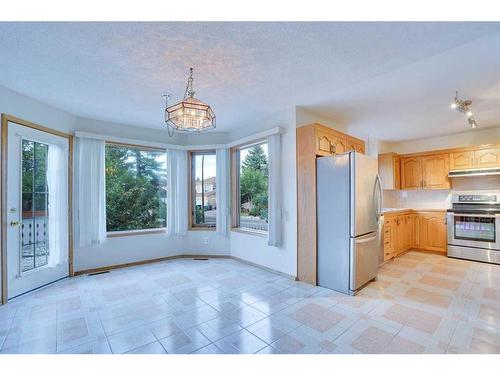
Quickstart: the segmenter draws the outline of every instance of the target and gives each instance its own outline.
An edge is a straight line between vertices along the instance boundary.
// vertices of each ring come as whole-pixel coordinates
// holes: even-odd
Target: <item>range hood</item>
[[[462,177],[483,176],[496,175],[500,175],[500,168],[480,168],[476,169],[458,170],[449,171],[448,176],[451,177]]]

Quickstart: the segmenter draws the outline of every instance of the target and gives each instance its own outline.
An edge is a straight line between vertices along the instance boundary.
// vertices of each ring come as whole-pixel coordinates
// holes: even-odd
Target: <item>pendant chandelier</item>
[[[165,98],[165,121],[168,130],[169,136],[173,136],[174,131],[185,132],[199,132],[216,128],[216,117],[214,112],[209,105],[194,97],[195,93],[193,86],[193,68],[190,68],[190,74],[187,83],[183,100],[176,104],[169,106],[168,101],[170,95],[167,94],[163,95]]]

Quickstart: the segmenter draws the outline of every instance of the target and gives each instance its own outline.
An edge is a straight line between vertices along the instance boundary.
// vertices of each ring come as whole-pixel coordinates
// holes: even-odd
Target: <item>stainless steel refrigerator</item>
[[[376,278],[380,253],[380,224],[382,216],[383,197],[380,180],[378,173],[378,160],[355,152],[349,152],[335,156],[318,158],[317,163],[317,253],[318,285],[344,293],[353,295],[369,281]]]

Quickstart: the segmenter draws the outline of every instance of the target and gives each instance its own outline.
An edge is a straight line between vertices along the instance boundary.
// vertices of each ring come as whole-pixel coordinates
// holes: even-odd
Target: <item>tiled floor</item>
[[[68,279],[0,306],[0,353],[332,353],[500,353],[500,266],[452,259],[432,254],[410,252],[381,268],[378,281],[371,284],[353,298],[322,288],[297,282],[230,259],[213,259],[206,261],[183,259],[118,270],[95,276],[84,276]]]

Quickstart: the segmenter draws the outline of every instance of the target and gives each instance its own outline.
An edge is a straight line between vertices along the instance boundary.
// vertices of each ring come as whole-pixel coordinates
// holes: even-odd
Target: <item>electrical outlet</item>
[[[203,239],[203,243],[206,245],[210,244],[209,243],[209,238],[208,237],[204,237]]]

